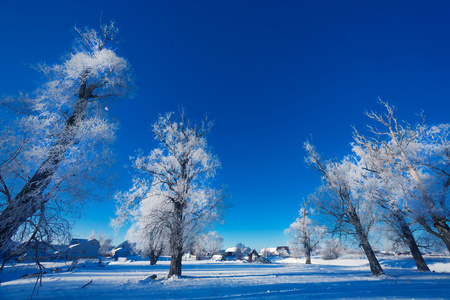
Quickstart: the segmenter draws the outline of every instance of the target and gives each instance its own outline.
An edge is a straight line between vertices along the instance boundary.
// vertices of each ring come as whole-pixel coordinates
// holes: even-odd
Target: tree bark
[[[433,222],[433,225],[439,233],[439,235],[442,240],[445,244],[449,252],[450,252],[450,227],[448,226],[445,218],[433,216],[432,218]]]
[[[409,171],[413,176],[416,180],[418,189],[421,196],[423,202],[432,209],[428,213],[431,217],[434,226],[439,233],[434,232],[431,228],[429,228],[425,220],[419,220],[419,223],[424,227],[426,231],[438,237],[443,241],[447,248],[450,253],[450,228],[447,224],[447,218],[435,214],[434,209],[438,210],[441,208],[445,207],[445,200],[441,202],[441,207],[438,207],[437,204],[429,194],[427,190],[419,179],[420,177],[416,169],[410,169]],[[446,195],[447,193],[443,194]]]
[[[310,240],[308,237],[307,233],[304,230],[303,235],[303,246],[305,250],[305,260],[306,258],[305,264],[311,264],[311,253]],[[306,215],[304,215],[303,218],[304,221],[306,216]],[[304,207],[305,211],[306,211],[306,206],[305,209]]]
[[[156,259],[154,251],[150,251],[149,256],[150,261],[150,265],[155,265],[157,261],[157,259]]]
[[[356,212],[354,207],[350,200],[351,199],[346,198],[348,209],[348,215],[350,222],[353,226],[355,228],[356,234],[362,247],[369,262],[370,268],[373,276],[380,276],[385,274],[379,262],[374,253],[369,241],[367,234],[362,225],[359,217]]]
[[[410,250],[417,267],[418,271],[430,271],[418,247],[410,228],[406,222],[404,216],[400,211],[395,211],[393,214],[396,219],[399,226],[400,226],[401,234],[403,238],[406,242]]]
[[[374,253],[366,234],[362,228],[362,226],[360,226],[360,228],[355,227],[355,228],[359,237],[360,242],[365,254],[368,259],[371,271],[374,277],[375,276],[380,276],[385,274],[379,262]]]
[[[182,272],[182,260],[183,252],[181,251],[177,251],[171,255],[171,262],[169,271],[168,278],[170,278],[174,275],[179,276],[181,276]]]
[[[157,261],[158,261],[163,249],[162,247],[158,249],[153,249],[149,250],[148,255],[148,256],[150,260],[150,265],[156,265]]]
[[[168,278],[170,278],[174,275],[181,276],[182,272],[182,267],[183,245],[183,231],[182,227],[183,215],[183,205],[179,202],[174,202],[174,213],[175,215],[174,224],[172,224],[170,241],[171,247],[171,262],[169,271]]]
[[[308,247],[306,247],[305,250],[305,260],[306,258],[305,264],[311,264],[311,249]]]
[[[43,199],[43,193],[50,183],[55,173],[69,148],[73,143],[77,134],[80,121],[83,119],[92,90],[87,87],[87,79],[80,85],[79,96],[74,108],[72,115],[67,119],[65,127],[55,144],[51,148],[47,157],[32,177],[2,212],[0,216],[0,253],[8,247],[9,242],[20,227],[28,219],[42,207],[48,199]]]

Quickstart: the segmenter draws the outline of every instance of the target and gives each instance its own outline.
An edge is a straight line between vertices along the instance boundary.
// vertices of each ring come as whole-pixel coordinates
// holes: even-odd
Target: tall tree
[[[373,219],[369,217],[362,220],[361,215],[365,214],[370,216],[370,208],[364,208],[366,202],[362,201],[362,196],[358,188],[354,183],[358,181],[361,174],[359,167],[354,164],[348,157],[341,162],[324,162],[311,144],[307,141],[304,146],[308,154],[305,161],[322,173],[323,184],[316,194],[314,202],[316,207],[318,207],[322,213],[332,216],[336,220],[336,224],[340,227],[344,225],[350,225],[352,234],[356,237],[364,251],[369,263],[373,276],[379,276],[385,274],[375,255],[369,239],[369,230],[373,223]]]
[[[367,116],[382,126],[381,130],[369,126],[371,136],[367,137],[355,131],[354,137],[357,144],[369,154],[372,165],[385,182],[390,181],[395,176],[412,188],[402,195],[403,200],[407,202],[411,217],[423,226],[427,232],[441,239],[450,251],[450,228],[448,224],[450,217],[450,210],[448,200],[450,181],[450,124],[442,124],[434,126],[425,125],[423,118],[421,123],[414,126],[399,122],[394,114],[395,108],[387,103],[379,101],[386,109],[386,114],[380,114],[368,111]],[[386,174],[387,170],[391,174]]]
[[[313,215],[313,210],[309,207],[310,199],[308,199],[301,208],[299,212],[299,216],[296,221],[291,224],[289,228],[285,230],[285,233],[290,235],[292,239],[290,243],[292,248],[297,247],[301,249],[305,255],[305,264],[311,264],[311,253],[318,245],[326,234],[327,230],[326,226],[322,226],[314,224],[313,220],[309,216]]]
[[[361,168],[362,175],[358,183],[366,201],[376,203],[382,209],[379,213],[384,215],[383,220],[398,234],[401,239],[409,248],[419,271],[430,271],[420,251],[408,221],[408,195],[411,191],[412,187],[398,171],[391,166],[381,163],[375,158],[371,156],[371,152],[357,144],[353,145],[353,152]]]
[[[10,241],[20,230],[29,226],[30,230],[22,231],[26,237],[35,236],[38,232],[45,235],[45,231],[53,226],[47,226],[42,230],[43,224],[50,225],[48,212],[53,209],[59,212],[76,207],[77,201],[88,197],[94,188],[106,186],[107,176],[103,169],[110,163],[112,156],[106,144],[114,140],[115,124],[107,120],[104,109],[105,99],[124,96],[129,90],[131,81],[127,61],[117,55],[108,45],[114,41],[118,31],[114,24],[101,25],[99,30],[74,28],[78,34],[78,38],[70,54],[59,64],[48,66],[44,64],[36,66],[37,70],[43,73],[46,79],[33,98],[23,94],[16,98],[2,98],[2,107],[15,115],[8,118],[8,126],[3,127],[1,134],[5,139],[0,146],[0,202],[0,252],[10,247]]]
[[[141,173],[134,178],[135,186],[131,191],[118,194],[117,198],[121,204],[117,212],[118,216],[117,220],[119,224],[129,216],[134,214],[139,207],[149,207],[146,214],[137,214],[139,218],[147,218],[150,214],[153,226],[163,226],[167,229],[171,256],[171,262],[168,277],[175,275],[180,276],[182,272],[182,257],[185,251],[191,249],[196,237],[207,230],[214,222],[220,219],[224,208],[224,199],[223,192],[212,188],[211,181],[220,165],[219,160],[209,150],[206,139],[206,135],[212,127],[212,123],[205,121],[199,125],[193,124],[187,119],[184,111],[182,109],[179,122],[173,119],[173,113],[168,113],[159,117],[158,121],[153,126],[153,131],[155,138],[160,144],[160,148],[155,149],[148,155],[140,154],[132,159],[134,168]]]

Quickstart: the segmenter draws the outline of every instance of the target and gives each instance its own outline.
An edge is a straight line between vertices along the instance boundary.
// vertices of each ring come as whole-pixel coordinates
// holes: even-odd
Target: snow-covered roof
[[[74,238],[72,238],[70,244],[70,245],[74,245],[86,242],[88,241],[88,239]]]
[[[232,253],[237,251],[237,247],[230,247],[226,249],[225,252],[231,252]]]
[[[77,247],[86,245],[90,245],[99,244],[98,240],[96,239],[92,239],[90,240],[82,240],[82,242],[75,244],[73,244],[68,247],[69,249]],[[96,241],[95,242],[97,243],[92,244],[92,242]]]
[[[263,252],[275,252],[277,251],[277,247],[267,247],[265,248],[264,248],[260,251]]]
[[[123,242],[114,248],[114,250],[117,250],[122,248],[127,249],[131,248],[134,245],[129,241],[127,240]]]

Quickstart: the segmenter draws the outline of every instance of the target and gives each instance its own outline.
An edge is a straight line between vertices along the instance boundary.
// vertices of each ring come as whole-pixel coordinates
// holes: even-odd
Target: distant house
[[[70,243],[69,246],[70,246],[86,242],[89,240],[87,239],[82,239],[76,238],[72,238]]]
[[[226,258],[233,258],[242,259],[251,252],[251,249],[248,247],[241,248],[235,247],[231,247],[226,249],[223,256]]]
[[[99,248],[100,248],[99,241],[95,239],[88,240],[82,239],[72,239],[71,244],[68,248],[67,253],[67,260],[72,260],[82,258],[96,258],[98,254]],[[75,243],[78,242],[80,243]]]
[[[118,245],[118,246],[111,250],[111,255],[112,255],[114,259],[116,259],[120,257],[125,257],[133,255],[134,253],[135,244],[130,243],[129,241],[124,241],[124,242]]]
[[[230,256],[234,257],[235,255],[236,250],[237,252],[237,247],[230,247],[226,249],[224,253],[224,256]]]

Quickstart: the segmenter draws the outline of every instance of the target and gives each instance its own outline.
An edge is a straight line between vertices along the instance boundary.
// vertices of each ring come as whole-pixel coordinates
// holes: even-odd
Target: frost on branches
[[[191,253],[196,256],[197,259],[210,258],[214,255],[221,254],[221,250],[223,246],[223,237],[219,235],[216,231],[211,231],[207,233],[204,233],[196,237],[195,241],[191,249]]]
[[[417,267],[419,271],[430,271],[418,247],[416,240],[410,227],[411,221],[408,217],[409,208],[408,207],[408,196],[413,190],[413,188],[406,178],[395,170],[384,165],[381,169],[378,161],[372,159],[371,153],[356,143],[353,147],[354,156],[360,166],[360,171],[363,175],[358,182],[359,187],[365,201],[376,204],[378,207],[377,213],[387,226],[397,233],[395,239],[400,239],[404,244],[408,246],[415,261]]]
[[[119,226],[130,216],[134,224],[133,230],[141,235],[141,240],[145,242],[145,236],[148,243],[162,244],[167,243],[171,254],[171,263],[168,277],[181,275],[182,254],[192,248],[197,237],[206,230],[216,221],[220,219],[223,211],[223,191],[211,188],[211,181],[220,165],[218,158],[209,152],[206,137],[213,123],[202,122],[200,126],[191,123],[186,118],[185,112],[181,110],[179,122],[173,119],[173,113],[162,114],[153,126],[154,137],[160,143],[160,147],[153,150],[147,155],[140,153],[135,157],[131,158],[133,168],[138,172],[133,181],[133,187],[128,191],[116,195],[119,205],[117,212],[117,217],[113,224]]]
[[[368,259],[371,271],[374,276],[384,275],[384,272],[375,255],[369,239],[369,231],[375,221],[371,212],[371,203],[364,200],[364,195],[361,191],[361,187],[359,183],[363,177],[361,167],[355,163],[351,157],[345,157],[341,162],[323,161],[321,157],[310,143],[306,142],[304,146],[307,152],[306,162],[319,171],[322,175],[323,184],[313,196],[315,206],[319,209],[322,214],[329,215],[335,219],[337,230],[346,230],[346,233],[351,234],[356,238],[363,249]]]
[[[309,216],[313,215],[314,213],[312,209],[309,206],[310,201],[308,200],[301,208],[299,212],[299,218],[296,218],[295,222],[291,224],[289,228],[284,231],[291,236],[290,247],[295,253],[297,249],[304,253],[305,257],[305,264],[311,264],[311,252],[314,251],[325,235],[327,231],[326,226],[322,226],[314,224],[313,220]]]
[[[324,184],[315,195],[315,202],[319,205],[321,212],[334,217],[338,227],[342,228],[342,224],[351,224],[370,261],[375,261],[369,246],[366,232],[381,219],[371,218],[375,214],[391,227],[403,243],[408,246],[419,271],[430,271],[420,251],[418,244],[411,228],[411,224],[419,224],[435,238],[442,240],[450,252],[450,228],[448,224],[450,219],[449,204],[450,170],[450,124],[426,125],[423,118],[422,123],[412,126],[405,122],[400,123],[394,115],[395,108],[387,103],[379,101],[386,110],[385,115],[369,111],[366,115],[380,125],[381,129],[369,126],[369,135],[365,136],[355,130],[351,156],[347,156],[340,162],[323,162],[311,144],[306,143],[305,147],[309,154],[307,161],[323,174]]]
[[[76,29],[79,36],[70,54],[59,64],[51,66],[41,64],[34,67],[45,76],[46,80],[35,93],[34,97],[22,94],[15,98],[6,97],[1,100],[1,107],[7,117],[1,121],[0,164],[0,253],[10,248],[12,239],[18,242],[41,239],[49,242],[68,227],[60,214],[73,212],[79,208],[79,204],[95,195],[99,188],[106,187],[110,176],[106,169],[113,159],[109,146],[115,137],[116,124],[108,120],[104,108],[106,99],[124,96],[130,89],[130,80],[127,61],[117,55],[108,45],[115,40],[117,29],[112,22],[110,25],[102,25],[98,31],[88,29],[82,30]]]
[[[423,226],[426,231],[442,240],[450,252],[450,228],[448,224],[450,219],[449,202],[450,172],[450,124],[443,124],[432,126],[424,124],[424,117],[421,124],[415,126],[398,122],[394,114],[395,108],[387,103],[379,101],[386,109],[385,115],[371,112],[366,115],[382,126],[382,130],[369,126],[371,137],[364,136],[355,131],[354,137],[356,142],[354,149],[356,153],[365,159],[372,172],[376,174],[382,180],[385,185],[390,185],[397,196],[393,198],[401,199],[400,206],[410,217]],[[402,183],[393,188],[392,183]]]

